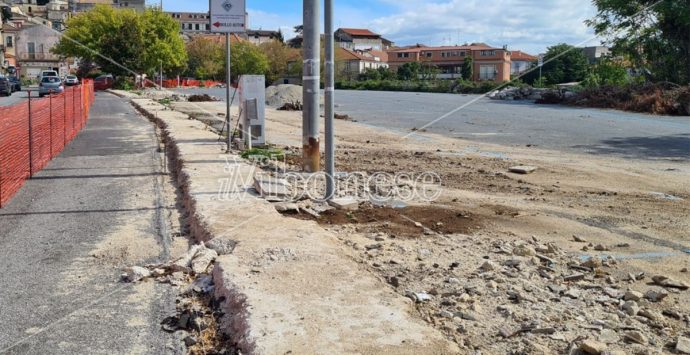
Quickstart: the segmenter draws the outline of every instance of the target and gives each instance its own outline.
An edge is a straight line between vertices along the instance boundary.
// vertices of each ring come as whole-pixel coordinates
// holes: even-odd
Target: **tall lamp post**
[[[303,167],[306,172],[315,173],[320,170],[320,148],[319,127],[320,105],[320,20],[319,12],[320,8],[320,0],[303,0],[303,23],[304,27],[303,32],[304,41],[303,48],[303,95],[304,99],[303,118]]]
[[[327,182],[326,191],[326,199],[329,200],[333,198],[335,193],[335,146],[334,123],[335,66],[334,23],[333,25],[334,9],[333,4],[335,0],[324,0],[325,8],[325,59],[326,63],[325,72],[325,138],[326,172]]]

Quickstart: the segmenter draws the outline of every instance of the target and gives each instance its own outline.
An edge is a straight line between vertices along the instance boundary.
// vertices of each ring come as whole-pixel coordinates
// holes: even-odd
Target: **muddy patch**
[[[307,213],[301,213],[293,211],[284,214],[298,219],[313,220],[324,226],[329,226],[353,224],[357,226],[359,231],[374,232],[382,232],[395,237],[404,238],[416,238],[428,231],[443,234],[471,234],[480,229],[484,223],[480,217],[466,211],[447,208],[429,206],[419,207],[413,206],[399,209],[387,207],[382,207],[366,204],[355,211],[337,210],[336,209],[323,212],[317,217]]]

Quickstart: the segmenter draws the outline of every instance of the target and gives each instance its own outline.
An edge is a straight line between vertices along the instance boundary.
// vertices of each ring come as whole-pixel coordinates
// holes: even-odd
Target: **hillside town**
[[[438,46],[421,44],[399,45],[368,29],[340,28],[334,33],[338,48],[337,59],[337,71],[343,78],[355,78],[369,69],[390,68],[395,71],[405,63],[416,62],[436,68],[439,72],[434,76],[439,79],[461,79],[502,83],[529,70],[537,64],[538,57],[504,45],[498,47],[483,43],[473,43],[450,46]],[[98,4],[139,11],[145,11],[145,1],[93,0],[54,0],[38,1],[12,0],[11,4],[3,4],[3,24],[0,33],[0,60],[4,72],[12,75],[16,71],[21,79],[29,80],[38,76],[42,70],[50,69],[58,71],[62,76],[76,73],[78,69],[78,59],[55,54],[52,49],[60,39],[69,18],[94,8]],[[218,37],[210,33],[209,14],[190,12],[166,12],[180,25],[180,34],[186,42],[199,38]],[[274,41],[284,42],[292,48],[301,49],[301,35],[286,40],[281,30],[249,30],[232,40],[247,42],[257,46]],[[588,47],[583,49],[591,61],[604,57],[609,51],[604,47]],[[463,79],[462,68],[467,58],[472,58],[473,68],[471,77]],[[292,84],[296,80],[287,80]]]
[[[0,0],[0,354],[95,354],[284,355],[288,354],[483,355],[690,355],[690,2],[684,0],[574,1],[504,0],[498,1],[276,0]]]

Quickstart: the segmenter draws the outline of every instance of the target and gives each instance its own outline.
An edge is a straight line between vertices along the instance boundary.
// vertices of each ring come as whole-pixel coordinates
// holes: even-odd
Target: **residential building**
[[[180,30],[183,35],[193,36],[193,35],[210,33],[210,15],[206,12],[168,12],[168,14],[180,24]]]
[[[142,12],[146,9],[146,4],[145,0],[69,0],[69,11],[73,13],[77,13],[86,11],[90,10],[97,5],[109,5],[117,8],[132,9]]]
[[[251,43],[258,45],[275,41],[282,41],[283,39],[282,33],[280,31],[258,30],[248,30],[245,35],[246,39]]]
[[[113,6],[118,8],[127,9],[133,9],[137,11],[141,12],[145,11],[146,7],[146,0],[113,0]]]
[[[337,48],[335,53],[336,67],[336,76],[344,78],[348,80],[354,80],[362,73],[368,69],[388,68],[388,55],[385,51],[373,50],[353,50],[340,47]]]
[[[2,38],[2,42],[4,49],[4,59],[3,64],[5,60],[8,66],[17,66],[16,53],[16,44],[17,34],[19,30],[19,25],[9,22],[2,25],[2,30],[0,31],[0,35]]]
[[[583,50],[584,53],[587,57],[590,63],[591,64],[595,64],[603,57],[609,56],[612,53],[608,47],[600,46],[593,46],[591,47],[584,47]]]
[[[531,55],[521,51],[511,51],[511,75],[519,75],[523,73],[537,65],[538,57]]]
[[[431,47],[420,45],[403,48],[395,48],[388,50],[388,62],[391,68],[395,70],[406,63],[415,62],[431,65],[440,70],[438,78],[443,79],[457,79],[462,77],[462,68],[466,59],[471,57],[473,61],[474,76],[469,80],[478,81],[506,82],[510,80],[511,66],[511,52],[506,48],[496,48],[483,43],[474,43],[469,45],[455,46]]]
[[[62,75],[66,75],[68,71],[68,67],[67,62],[57,55],[53,54],[50,50],[60,41],[61,33],[54,31],[48,27],[34,24],[25,24],[17,31],[15,52],[21,77],[32,79],[38,76],[42,70],[50,69],[58,71]]]
[[[377,34],[367,29],[341,28],[335,32],[335,40],[339,47],[351,50],[367,50],[372,49],[381,51],[386,50],[393,46],[393,42],[388,40]]]

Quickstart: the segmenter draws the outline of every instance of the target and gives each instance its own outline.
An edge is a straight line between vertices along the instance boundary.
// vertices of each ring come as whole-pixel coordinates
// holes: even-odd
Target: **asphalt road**
[[[8,97],[2,96],[0,98],[0,106],[10,106],[16,104],[20,102],[28,97],[28,93],[25,91],[19,91],[21,92],[16,92],[12,94],[12,95]]]
[[[28,182],[9,204],[0,211],[0,353],[19,354],[86,354],[173,353],[180,352],[178,340],[160,330],[160,320],[174,312],[174,296],[170,288],[152,282],[138,285],[125,284],[118,281],[123,270],[109,258],[94,258],[92,252],[102,243],[112,241],[114,237],[128,238],[134,233],[154,239],[153,245],[165,245],[167,236],[162,235],[157,212],[162,212],[156,191],[162,173],[157,160],[157,143],[152,126],[124,101],[108,94],[99,93],[87,126],[69,146],[41,172]],[[153,251],[149,262],[167,260],[166,247]]]
[[[664,117],[609,110],[572,108],[558,105],[537,105],[528,102],[496,101],[474,95],[439,94],[363,91],[341,91],[336,91],[336,113],[345,114],[362,123],[399,132],[403,136],[453,111],[458,110],[427,128],[427,131],[464,139],[508,146],[532,146],[563,151],[581,152],[599,155],[613,155],[636,159],[659,159],[690,160],[690,117]],[[180,92],[207,93],[225,99],[224,89],[186,89]]]

